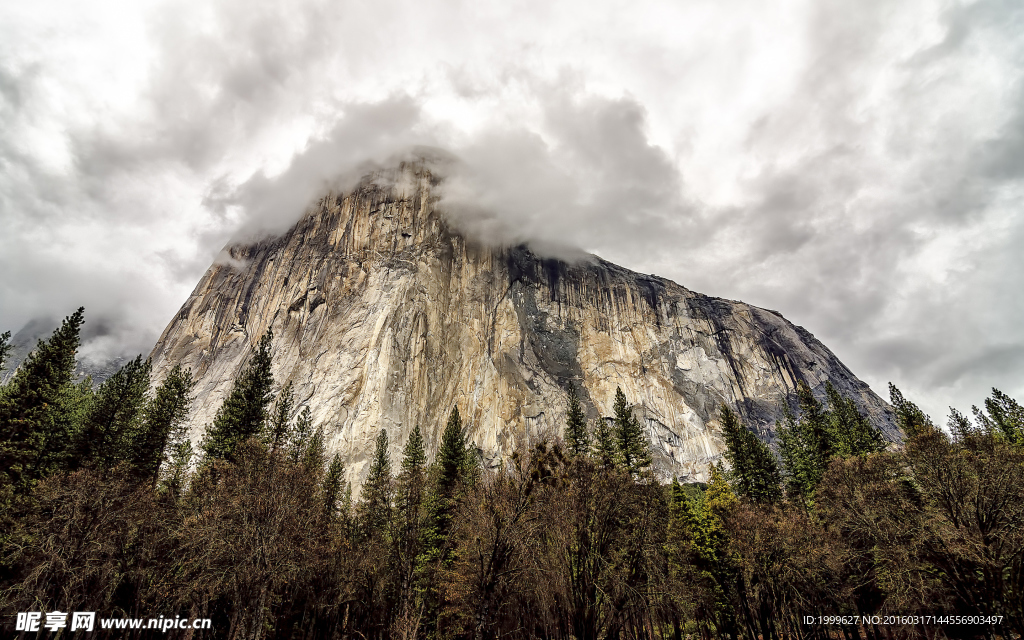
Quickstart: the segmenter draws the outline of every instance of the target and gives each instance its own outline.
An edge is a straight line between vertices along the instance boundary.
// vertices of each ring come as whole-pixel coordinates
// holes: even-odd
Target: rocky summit
[[[387,430],[395,461],[414,426],[420,424],[430,454],[435,451],[449,411],[456,405],[486,465],[496,465],[518,445],[562,435],[569,387],[575,384],[590,422],[611,417],[616,387],[621,387],[647,431],[658,477],[700,479],[725,450],[717,415],[723,401],[766,441],[773,439],[775,422],[794,401],[797,382],[803,380],[822,397],[826,380],[850,398],[890,440],[898,438],[889,407],[812,335],[773,311],[696,293],[663,278],[639,274],[594,257],[573,263],[539,257],[525,247],[487,247],[461,236],[446,221],[438,201],[438,179],[422,164],[411,163],[369,176],[349,192],[327,194],[282,236],[227,247],[164,331],[151,354],[157,383],[176,362],[192,368],[196,381],[192,437],[201,437],[262,334],[274,330],[274,376],[277,386],[294,383],[297,407],[309,406],[316,423],[325,426],[329,450],[340,452],[352,481],[365,475],[379,429]]]

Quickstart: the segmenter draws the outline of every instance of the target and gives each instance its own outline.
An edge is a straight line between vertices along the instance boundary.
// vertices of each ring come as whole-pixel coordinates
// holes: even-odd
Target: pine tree
[[[736,571],[729,553],[730,538],[725,521],[738,501],[725,479],[725,472],[720,464],[710,468],[710,478],[705,491],[688,494],[677,482],[673,484],[668,539],[669,564],[679,578],[695,584],[697,598],[693,605],[698,611],[698,615],[714,619],[723,637],[737,637],[735,612],[729,596],[736,581]]]
[[[308,472],[319,478],[323,472],[326,459],[326,452],[325,435],[322,426],[318,426],[310,438],[303,451],[301,463],[306,468]]]
[[[77,466],[74,444],[88,421],[95,399],[90,376],[76,384],[70,383],[62,386],[56,401],[48,415],[47,426],[48,438],[34,465],[35,474],[41,478],[63,470],[71,469]]]
[[[721,410],[721,417],[727,449],[725,455],[732,467],[739,493],[757,502],[768,503],[777,502],[781,497],[780,476],[777,462],[768,447],[740,423],[738,416],[722,403]]]
[[[925,431],[935,429],[931,419],[915,404],[905,399],[897,387],[889,382],[890,402],[894,409],[897,424],[907,438],[911,438]]]
[[[297,464],[301,461],[310,439],[313,434],[311,414],[309,407],[306,405],[300,413],[295,425],[294,430],[289,440],[288,449],[288,455],[293,464]]]
[[[783,424],[776,422],[776,430],[779,440],[780,452],[784,467],[786,488],[789,495],[802,501],[806,507],[818,481],[816,448],[813,443],[813,439],[807,432],[805,423],[796,419],[787,407]]]
[[[574,455],[585,455],[589,450],[590,444],[585,417],[574,385],[570,385],[566,418],[565,438],[569,449]]]
[[[11,334],[10,330],[0,334],[0,371],[4,371],[7,357],[13,347],[10,343]]]
[[[720,417],[722,425],[722,433],[726,446],[725,457],[729,461],[733,474],[737,478],[741,496],[746,494],[745,490],[750,470],[749,452],[746,447],[745,427],[741,425],[737,416],[724,402],[720,407]]]
[[[275,406],[268,436],[268,440],[272,451],[276,451],[285,444],[290,430],[290,420],[294,405],[294,396],[293,385],[290,380],[278,395]]]
[[[76,384],[70,382],[61,386],[47,412],[41,426],[45,435],[41,443],[41,447],[27,463],[27,477],[35,481],[49,476],[55,473],[75,468],[79,457],[75,455],[74,444],[87,421],[92,407],[94,397],[91,378],[87,378],[81,382]],[[0,495],[4,484],[0,479]],[[4,445],[0,441],[0,449]],[[0,505],[4,501],[0,497]]]
[[[107,469],[131,458],[131,442],[138,437],[146,401],[145,395],[150,385],[151,364],[149,360],[143,361],[141,355],[125,365],[98,387],[85,427],[79,435],[75,448],[78,465],[94,464]]]
[[[369,472],[363,487],[361,504],[359,509],[361,522],[364,529],[364,537],[371,537],[374,533],[385,534],[389,528],[391,519],[392,477],[388,437],[385,430],[381,428],[376,441],[376,446]]]
[[[813,463],[818,479],[824,472],[830,459],[836,452],[831,430],[829,416],[825,407],[814,395],[809,386],[801,381],[798,385],[797,391],[800,413],[800,421],[804,424],[803,432],[809,439],[808,445],[811,449],[813,457]]]
[[[461,418],[457,406],[452,409],[442,437],[436,463],[439,469],[438,484],[439,492],[446,497],[452,497],[467,467],[466,460],[466,443],[462,428]]]
[[[464,483],[463,474],[470,468],[467,462],[468,450],[457,405],[452,410],[442,436],[436,459],[431,468],[432,480],[424,502],[425,518],[419,545],[420,553],[416,560],[419,587],[423,598],[425,627],[429,633],[436,620],[442,598],[435,575],[436,571],[450,566],[453,560],[453,550],[450,541],[453,517]]]
[[[67,448],[66,433],[53,433],[54,419],[53,412],[58,405],[60,395],[71,382],[75,364],[75,355],[80,342],[80,330],[84,320],[84,309],[80,308],[65,320],[46,342],[39,341],[37,347],[20,366],[0,397],[0,504],[8,501],[13,495],[26,493],[45,470],[41,467],[45,459],[53,457],[46,453]]]
[[[618,452],[613,429],[603,417],[599,417],[595,426],[594,431],[593,454],[601,464],[607,467],[613,466],[618,458]]]
[[[676,583],[690,583],[689,575],[692,564],[690,560],[691,541],[690,522],[693,518],[690,512],[690,501],[678,479],[674,477],[670,486],[668,518],[666,530],[666,566],[669,578]]]
[[[396,483],[396,515],[397,523],[395,541],[398,547],[400,567],[400,587],[404,598],[409,599],[416,561],[421,549],[424,492],[426,478],[425,473],[426,455],[422,436],[418,424],[411,434],[403,450],[401,470]]]
[[[801,381],[798,385],[797,391],[800,413],[798,420],[786,408],[785,426],[778,429],[781,456],[786,470],[788,491],[795,496],[799,496],[807,507],[812,500],[814,493],[833,455],[838,454],[831,418],[825,407],[817,400],[808,386]]]
[[[752,473],[748,483],[747,494],[752,500],[762,503],[776,503],[782,498],[781,483],[781,476],[778,461],[767,445],[752,434],[747,439],[749,448]]]
[[[230,394],[218,411],[201,445],[207,460],[231,458],[237,446],[247,439],[262,433],[268,418],[267,408],[270,402],[273,379],[271,371],[273,333],[269,328],[257,345],[256,352],[236,381]]]
[[[720,519],[724,519],[737,503],[736,495],[725,479],[726,474],[721,462],[711,467],[708,484],[705,494],[705,501],[710,511]]]
[[[341,503],[340,514],[343,522],[349,522],[351,519],[353,501],[352,494],[352,487],[351,483],[345,483],[345,488]]]
[[[331,520],[335,520],[339,514],[339,502],[342,498],[344,491],[344,466],[340,458],[339,454],[336,453],[332,459],[323,482],[324,509],[326,514]]]
[[[883,450],[885,443],[880,432],[874,428],[866,417],[860,414],[853,400],[842,396],[828,381],[825,386],[828,408],[817,400],[808,386],[801,381],[797,389],[800,411],[799,419],[794,418],[787,409],[784,428],[777,423],[781,454],[786,471],[787,490],[793,495],[801,497],[806,507],[813,499],[813,495],[833,458],[867,454]],[[903,404],[911,420],[927,419],[915,406]]]
[[[977,421],[982,428],[990,432],[998,434],[1015,445],[1024,445],[1024,408],[1013,399],[996,388],[992,388],[992,396],[984,401],[987,414],[976,407],[972,407]]]
[[[403,451],[403,456],[402,465],[403,472],[411,475],[422,474],[426,463],[426,457],[424,445],[419,425],[416,425]]]
[[[853,400],[842,396],[830,382],[826,382],[826,393],[829,405],[828,418],[830,437],[833,443],[831,448],[835,454],[845,457],[856,455],[863,455],[884,450],[885,444],[880,432],[873,428],[869,420],[859,412]]]
[[[191,391],[193,386],[192,371],[177,364],[168,374],[156,391],[155,395],[146,407],[141,428],[131,444],[130,464],[143,477],[150,478],[155,484],[158,478],[161,465],[167,460],[170,450],[169,444],[181,442],[185,437],[188,417],[192,402]]]
[[[615,434],[620,463],[635,477],[651,465],[651,456],[648,444],[638,420],[633,414],[621,389],[617,387],[614,405],[615,419]]]
[[[953,407],[949,407],[951,412],[947,423],[950,431],[958,441],[968,437],[976,431],[975,426],[971,424],[969,419]]]

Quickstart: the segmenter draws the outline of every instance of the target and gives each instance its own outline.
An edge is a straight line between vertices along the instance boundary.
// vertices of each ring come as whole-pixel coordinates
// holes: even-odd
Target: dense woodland
[[[886,444],[849,399],[829,387],[821,399],[801,386],[798,410],[778,426],[777,448],[764,445],[725,405],[720,409],[729,464],[712,467],[706,485],[655,482],[644,432],[620,390],[613,419],[588,424],[571,388],[564,439],[523,446],[494,470],[483,468],[454,406],[439,444],[425,444],[418,426],[398,456],[382,430],[368,476],[361,487],[348,487],[341,459],[325,454],[324,429],[294,403],[290,386],[272,394],[272,335],[264,336],[200,443],[185,438],[192,382],[190,371],[176,368],[150,393],[150,365],[140,357],[98,386],[72,377],[83,314],[80,309],[35,350],[0,391],[0,614],[9,637],[17,611],[98,611],[107,616],[148,617],[155,613],[213,618],[213,629],[193,636],[239,639],[388,638],[722,638],[754,640],[1022,637],[1024,625],[1024,408],[996,389],[971,419],[954,411],[943,430],[892,386],[891,401],[906,442]],[[885,616],[995,616],[999,624],[903,621],[886,624]],[[881,620],[825,625],[817,616],[882,616]]]

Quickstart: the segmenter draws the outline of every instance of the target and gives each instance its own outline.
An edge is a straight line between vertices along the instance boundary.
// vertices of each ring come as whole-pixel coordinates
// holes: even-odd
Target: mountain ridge
[[[899,438],[887,406],[813,335],[772,311],[700,294],[661,277],[636,273],[595,256],[572,263],[537,256],[526,246],[493,248],[466,238],[446,223],[435,191],[441,181],[422,163],[403,163],[397,169],[375,173],[349,192],[326,194],[286,234],[231,246],[210,268],[161,336],[152,353],[155,381],[177,362],[192,367],[197,379],[192,436],[200,437],[256,341],[270,327],[275,331],[275,381],[295,384],[297,405],[309,405],[317,422],[325,426],[329,449],[341,452],[352,481],[363,475],[378,430],[384,428],[398,452],[417,422],[432,450],[449,411],[456,403],[486,464],[496,464],[520,442],[561,435],[568,384],[576,384],[589,421],[610,416],[615,389],[621,386],[647,429],[659,476],[701,479],[724,449],[716,420],[720,403],[731,405],[764,440],[773,439],[773,426],[801,379],[821,394],[826,380],[850,397],[891,440]]]

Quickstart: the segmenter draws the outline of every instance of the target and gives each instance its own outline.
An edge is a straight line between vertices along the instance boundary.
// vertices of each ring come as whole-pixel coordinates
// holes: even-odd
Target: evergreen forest
[[[18,611],[97,611],[108,617],[182,616],[212,619],[211,630],[38,632],[38,637],[78,638],[371,639],[566,639],[893,640],[907,638],[1021,638],[1024,633],[1024,407],[996,388],[969,417],[956,411],[940,426],[890,384],[890,399],[903,441],[887,443],[850,400],[829,386],[815,393],[801,385],[770,447],[724,404],[717,415],[727,447],[725,462],[709,467],[707,483],[658,482],[645,429],[619,389],[612,418],[588,421],[575,388],[567,384],[564,438],[521,445],[496,467],[483,465],[456,406],[445,407],[446,425],[418,425],[405,443],[393,443],[382,430],[362,486],[349,486],[342,458],[327,453],[325,429],[271,374],[274,335],[263,335],[201,440],[188,439],[193,373],[179,366],[158,381],[141,355],[99,385],[73,376],[84,313],[80,308],[33,351],[0,389],[0,613],[5,637],[37,637],[14,629]],[[0,335],[0,367],[9,347],[10,333]]]

